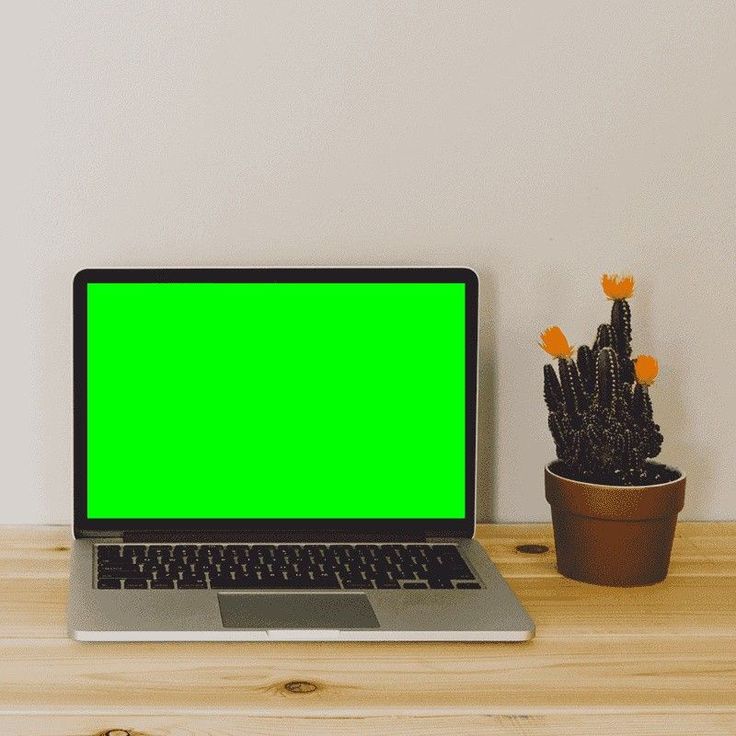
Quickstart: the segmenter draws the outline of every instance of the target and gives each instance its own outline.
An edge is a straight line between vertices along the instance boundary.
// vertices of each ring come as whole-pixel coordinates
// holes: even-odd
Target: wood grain
[[[350,718],[309,717],[227,716],[130,715],[88,716],[0,716],[0,732],[9,736],[125,736],[258,736],[324,736],[329,733],[344,736],[358,736],[394,734],[402,736],[426,736],[431,733],[447,736],[605,736],[610,733],[619,736],[734,736],[734,720],[730,715],[699,713],[677,716],[654,714],[544,715],[414,716],[370,716]]]
[[[536,638],[529,643],[507,644],[452,643],[247,643],[81,644],[66,637],[67,567],[70,539],[67,527],[0,527],[0,734],[19,736],[85,736],[119,728],[140,736],[299,734],[512,734],[519,736],[624,733],[640,736],[659,734],[736,735],[736,523],[683,523],[678,526],[669,578],[659,585],[628,589],[603,588],[567,580],[556,573],[550,525],[480,526],[477,534],[538,625]],[[545,554],[523,554],[515,547],[531,543],[549,546]],[[312,688],[286,687],[290,682],[311,683]]]

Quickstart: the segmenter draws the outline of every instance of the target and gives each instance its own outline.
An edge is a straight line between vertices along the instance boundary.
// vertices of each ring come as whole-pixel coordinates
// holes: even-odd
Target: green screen
[[[376,518],[463,518],[465,501],[465,286],[457,283],[96,283],[88,284],[88,518],[237,518],[241,519]]]

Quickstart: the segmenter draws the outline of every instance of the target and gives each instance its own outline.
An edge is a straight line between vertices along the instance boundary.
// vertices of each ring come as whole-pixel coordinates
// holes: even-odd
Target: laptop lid
[[[367,538],[473,536],[475,507],[478,280],[474,271],[465,268],[297,269],[86,269],[74,278],[74,536],[167,535],[220,538],[325,537]]]

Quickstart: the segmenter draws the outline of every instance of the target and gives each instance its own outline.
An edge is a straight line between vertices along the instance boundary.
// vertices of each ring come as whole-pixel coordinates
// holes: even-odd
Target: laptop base
[[[479,543],[471,539],[438,540],[444,543],[454,543],[484,586],[477,590],[390,590],[310,592],[304,591],[130,590],[99,590],[94,587],[94,544],[119,543],[120,538],[76,540],[73,545],[70,576],[69,633],[75,640],[86,641],[519,641],[533,638],[534,625]]]

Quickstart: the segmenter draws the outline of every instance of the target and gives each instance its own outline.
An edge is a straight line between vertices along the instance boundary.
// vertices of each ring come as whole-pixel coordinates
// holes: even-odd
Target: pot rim
[[[667,486],[686,479],[686,475],[676,467],[663,463],[666,468],[679,473],[678,477],[672,480],[662,483],[639,485],[629,486],[631,485],[617,485],[605,483],[596,483],[578,480],[566,477],[556,473],[549,468],[552,464],[559,461],[559,458],[549,462],[545,466],[545,472],[555,477],[565,481],[591,487],[614,488],[624,490],[639,490],[647,488],[654,488]]]

